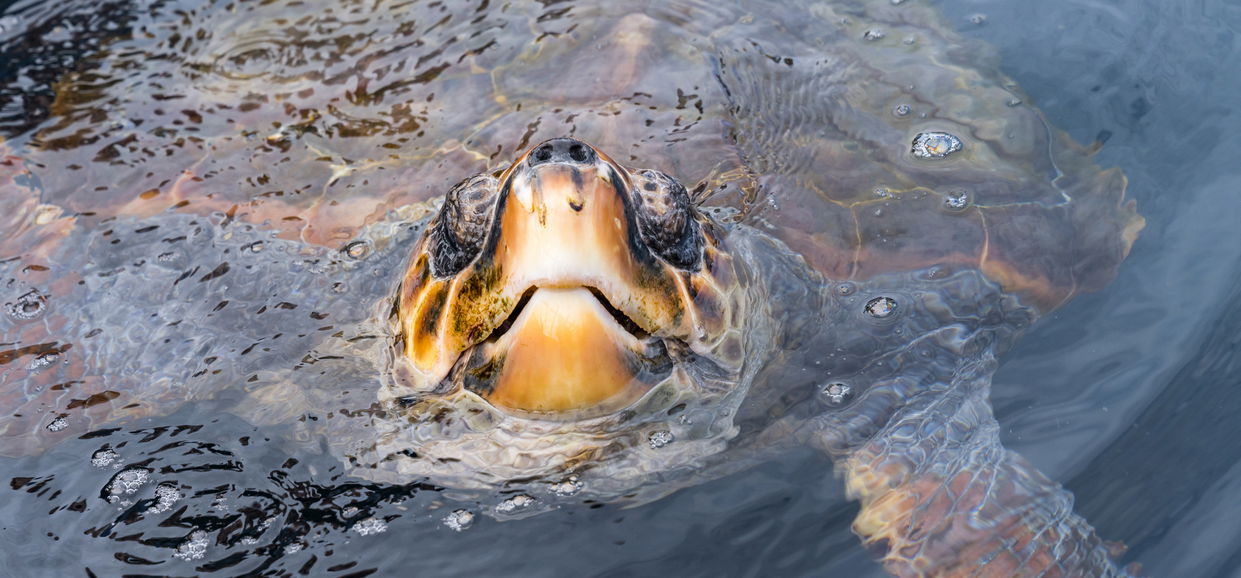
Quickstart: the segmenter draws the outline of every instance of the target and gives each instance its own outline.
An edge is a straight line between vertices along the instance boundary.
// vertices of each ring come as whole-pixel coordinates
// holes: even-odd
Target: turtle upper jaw
[[[649,333],[676,328],[684,308],[677,298],[677,275],[652,255],[638,236],[627,194],[624,174],[600,160],[599,166],[545,164],[513,171],[498,203],[498,213],[489,241],[475,265],[478,270],[493,268],[503,271],[507,291],[519,295],[531,287],[552,288],[590,287],[599,291],[613,305]]]
[[[590,146],[568,139],[559,139],[534,147],[499,178],[489,223],[476,257],[458,272],[436,272],[434,252],[452,244],[429,234],[420,245],[402,289],[399,310],[405,341],[405,354],[416,370],[416,390],[443,391],[445,383],[471,391],[504,410],[562,419],[609,412],[628,405],[669,373],[663,339],[691,340],[704,331],[694,302],[711,296],[710,287],[657,257],[643,240],[637,224],[630,174]]]

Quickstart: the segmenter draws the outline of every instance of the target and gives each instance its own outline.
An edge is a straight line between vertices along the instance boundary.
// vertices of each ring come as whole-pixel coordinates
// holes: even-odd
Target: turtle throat
[[[506,409],[550,419],[575,419],[614,412],[633,403],[671,371],[671,363],[661,340],[646,338],[636,325],[608,303],[597,289],[576,287],[572,288],[533,288],[527,291],[511,316],[486,340],[466,351],[454,369],[452,377],[467,389]]]

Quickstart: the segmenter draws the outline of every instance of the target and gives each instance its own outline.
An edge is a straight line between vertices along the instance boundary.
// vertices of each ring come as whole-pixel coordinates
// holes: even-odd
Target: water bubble
[[[148,513],[157,514],[169,511],[175,503],[181,499],[182,495],[175,484],[171,483],[161,483],[156,487],[155,492],[157,502],[149,508]]]
[[[387,525],[383,520],[373,517],[369,517],[355,523],[350,529],[363,536],[367,536],[385,532],[387,529]]]
[[[1021,98],[1013,97],[1006,101],[1006,106],[1011,107],[1015,107],[1021,105],[1023,102]]]
[[[498,513],[506,514],[527,508],[536,501],[534,497],[523,494],[519,494],[506,499],[499,504],[495,508]]]
[[[842,282],[837,285],[835,289],[837,294],[841,296],[847,296],[851,295],[856,291],[856,287],[853,283],[847,282]]]
[[[895,5],[899,5],[902,4],[908,0],[891,0],[891,4],[895,6]]]
[[[261,252],[265,249],[265,245],[264,241],[255,241],[244,246],[242,250],[251,253],[257,253]]]
[[[917,37],[913,35],[908,35],[901,40],[904,45],[914,45],[917,41]]]
[[[967,191],[948,191],[944,197],[944,207],[949,210],[955,212],[965,210],[970,204],[970,197]]]
[[[370,245],[364,241],[355,241],[346,245],[342,250],[342,252],[352,259],[360,260],[366,257],[370,252]]]
[[[911,153],[917,158],[932,159],[940,159],[958,151],[962,148],[962,141],[956,136],[942,132],[928,132],[918,134],[913,141]]]
[[[892,114],[898,117],[903,117],[908,115],[912,112],[912,108],[910,105],[902,103],[897,105],[893,109]]]
[[[565,497],[575,495],[582,489],[583,485],[576,475],[571,475],[566,480],[552,484],[550,488],[552,492],[559,496]]]
[[[179,546],[173,555],[178,558],[187,561],[202,559],[205,555],[208,543],[207,532],[200,530],[195,530],[188,539]]]
[[[121,496],[134,494],[149,480],[152,470],[140,467],[131,467],[120,471],[110,481],[106,488],[108,503],[115,503],[119,501]]]
[[[70,425],[63,415],[55,418],[45,427],[52,432],[58,432],[67,428]]]
[[[295,554],[303,549],[303,545],[299,543],[293,543],[285,546],[283,552],[287,555]]]
[[[987,17],[985,14],[978,13],[971,15],[967,18],[972,24],[981,26],[987,22]]]
[[[879,198],[887,198],[890,194],[889,190],[885,187],[880,186],[875,188],[871,191],[873,195]]]
[[[822,392],[831,405],[840,405],[849,400],[852,396],[852,391],[849,385],[837,382],[829,384],[823,388]]]
[[[863,39],[869,41],[877,41],[882,39],[886,36],[886,32],[881,29],[876,28],[872,28],[865,31],[863,35]]]
[[[649,444],[652,449],[659,449],[664,447],[671,443],[675,439],[672,433],[667,430],[659,430],[649,434],[648,439]]]
[[[897,310],[897,302],[889,297],[884,296],[874,298],[867,302],[864,309],[867,314],[875,318],[882,319],[890,316]]]
[[[462,509],[458,509],[447,515],[443,520],[443,524],[452,530],[460,532],[470,527],[475,519],[475,515],[468,510]]]
[[[14,302],[6,303],[6,311],[9,316],[17,320],[26,321],[35,319],[42,315],[46,310],[47,306],[47,302],[45,297],[36,291],[32,290],[22,295]]]
[[[103,468],[113,464],[120,457],[115,451],[110,448],[103,448],[93,453],[91,460],[91,465],[97,468]]]
[[[55,352],[50,352],[36,356],[28,365],[28,370],[33,371],[37,371],[48,367],[56,363],[56,361],[60,359],[60,354]]]

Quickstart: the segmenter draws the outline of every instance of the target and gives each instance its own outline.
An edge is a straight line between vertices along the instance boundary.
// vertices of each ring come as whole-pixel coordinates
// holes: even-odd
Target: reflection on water
[[[110,347],[78,359],[71,343],[43,340],[1,359],[0,372],[23,389],[0,393],[0,406],[31,410],[22,425],[36,432],[0,464],[9,489],[0,504],[0,553],[20,575],[190,573],[359,576],[421,570],[435,575],[882,574],[849,529],[858,507],[845,499],[825,456],[786,450],[759,467],[633,509],[573,499],[578,481],[565,479],[563,508],[547,516],[515,492],[483,505],[421,479],[397,486],[353,478],[323,436],[324,425],[365,421],[374,393],[339,351],[374,359],[381,328],[369,324],[403,263],[399,245],[419,232],[384,220],[389,208],[428,202],[465,175],[499,168],[545,137],[572,135],[598,145],[621,161],[667,170],[742,219],[767,213],[782,227],[823,235],[846,228],[826,212],[780,211],[798,201],[761,194],[789,183],[876,200],[867,217],[880,237],[905,204],[882,205],[909,187],[898,179],[877,184],[857,160],[870,152],[817,145],[806,128],[823,102],[851,102],[865,85],[865,104],[912,128],[957,88],[927,77],[901,85],[898,60],[852,59],[797,43],[843,32],[879,50],[935,44],[941,34],[919,7],[878,2],[909,16],[876,27],[848,9],[691,2],[616,6],[579,2],[341,2],[0,2],[0,156],[13,155],[0,170],[0,258],[26,251],[26,260],[3,263],[5,320],[31,335],[102,319]],[[1219,575],[1239,566],[1231,509],[1239,477],[1229,467],[1241,453],[1232,424],[1238,262],[1236,175],[1228,172],[1227,98],[1241,87],[1234,74],[1208,78],[1209,64],[1235,58],[1239,13],[1207,2],[1133,2],[1119,8],[1075,1],[1012,7],[977,1],[944,7],[951,23],[999,48],[1003,69],[1080,141],[1105,140],[1099,164],[1123,167],[1151,225],[1113,289],[1076,299],[1022,341],[998,376],[994,400],[1008,443],[1079,494],[1078,506],[1105,536],[1123,539],[1153,575]],[[992,99],[950,102],[978,124],[901,137],[959,169],[927,200],[927,236],[957,225],[970,208],[1017,192],[979,188],[998,164],[972,175],[959,138],[1007,142],[1012,154],[1047,144],[1035,129],[1003,138],[986,119],[1029,111],[1015,86]],[[63,237],[82,243],[81,277],[53,278],[33,264]],[[860,111],[828,129],[863,140],[887,136]],[[992,59],[982,44],[961,44],[936,56],[946,63]],[[340,387],[308,392],[271,377],[281,370]],[[1155,53],[1150,45],[1181,45],[1181,19],[1197,31],[1192,47]],[[155,318],[115,301],[169,300]],[[19,215],[47,223],[74,223],[15,235]],[[781,71],[799,71],[805,83],[781,93]],[[140,396],[110,383],[143,375]],[[349,243],[376,222],[390,234]],[[322,407],[357,408],[358,415],[320,414]],[[101,296],[92,279],[120,279]],[[210,329],[188,333],[178,326],[193,321]],[[37,413],[58,403],[71,413]],[[125,426],[95,425],[121,415]]]

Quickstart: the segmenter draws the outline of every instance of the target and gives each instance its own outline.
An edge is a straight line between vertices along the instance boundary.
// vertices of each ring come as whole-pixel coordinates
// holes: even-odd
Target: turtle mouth
[[[608,414],[633,404],[670,374],[673,364],[663,340],[652,336],[610,302],[600,289],[581,285],[577,287],[529,287],[507,318],[489,336],[463,352],[449,376],[450,381],[511,413],[546,419],[580,419]]]
[[[719,281],[732,282],[708,255],[696,213],[684,203],[685,189],[667,177],[655,183],[647,172],[631,173],[589,145],[572,139],[554,139],[533,147],[502,174],[469,178],[451,192],[416,251],[403,285],[398,308],[406,356],[415,370],[415,392],[470,391],[504,412],[556,420],[577,419],[611,413],[631,405],[672,373],[675,365],[668,352],[672,342],[692,344],[716,337],[723,327]]]
[[[583,286],[579,289],[584,289],[593,296],[618,326],[622,328],[628,333],[638,339],[646,339],[650,337],[649,333],[623,312],[615,307],[599,288],[592,286]],[[533,285],[525,291],[509,315],[492,332],[483,342],[487,343],[496,341],[510,331],[535,293],[542,288]],[[557,291],[567,290],[564,288],[549,288],[546,290]]]

